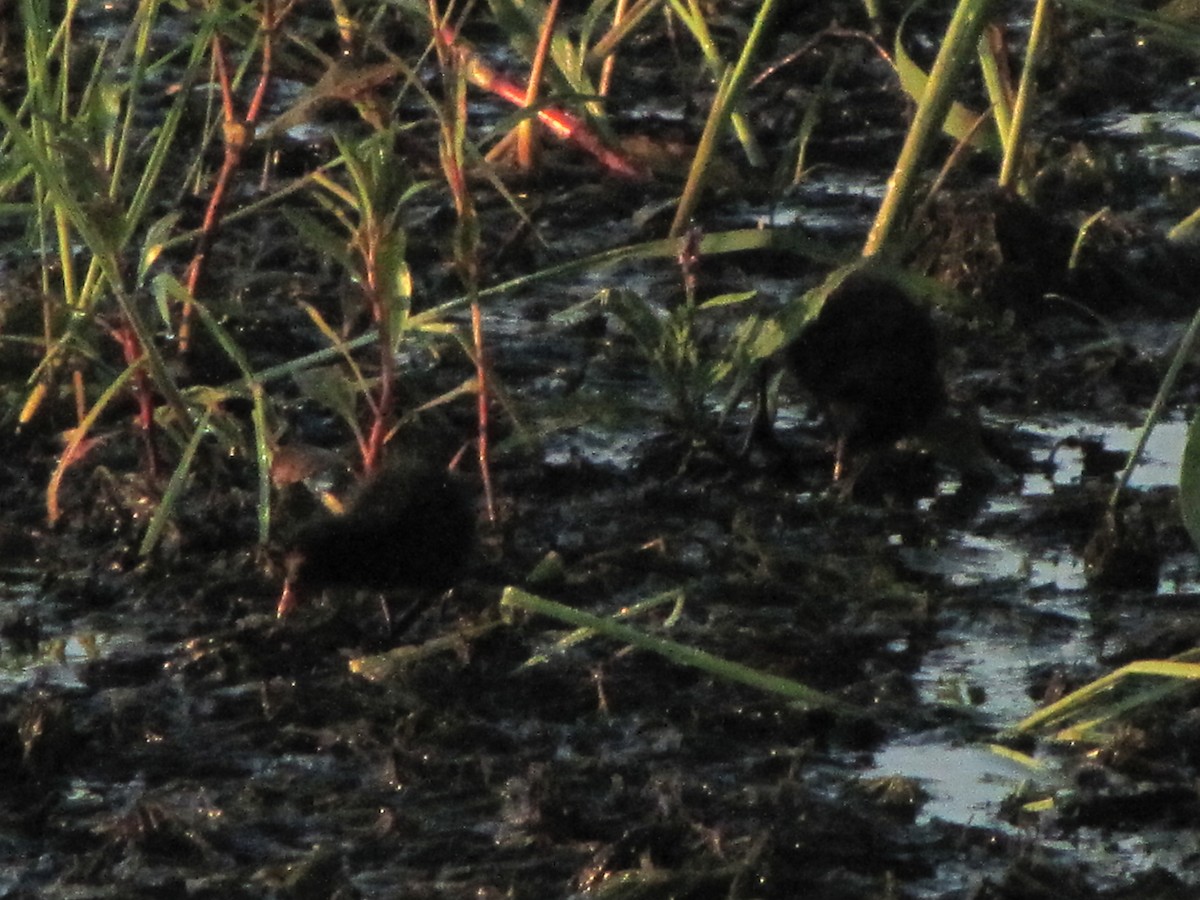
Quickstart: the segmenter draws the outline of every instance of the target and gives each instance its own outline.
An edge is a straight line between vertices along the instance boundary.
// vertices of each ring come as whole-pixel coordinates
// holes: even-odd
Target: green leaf
[[[284,215],[306,243],[319,253],[326,254],[334,259],[347,271],[355,271],[354,261],[349,251],[346,238],[326,226],[311,215],[299,210],[284,210]]]
[[[994,122],[988,122],[976,129],[976,123],[981,114],[970,109],[958,102],[953,102],[942,126],[945,133],[956,140],[965,140],[976,149],[999,155],[1001,148]],[[919,102],[925,92],[928,76],[905,51],[899,31],[895,40],[893,66],[904,90],[915,101]]]
[[[601,301],[603,306],[611,310],[648,357],[652,359],[660,357],[665,331],[664,325],[660,320],[651,306],[640,296],[632,291],[620,289],[613,289],[604,292]]]
[[[785,333],[779,321],[775,319],[767,319],[762,322],[747,343],[746,352],[751,360],[762,360],[772,356],[785,344]]]
[[[212,415],[212,409],[206,409],[202,414],[174,470],[162,497],[151,519],[138,551],[139,556],[144,558],[150,555],[156,547],[173,515],[179,499],[187,483],[187,478],[201,440],[207,434],[209,421]]]
[[[307,370],[294,372],[293,377],[301,394],[305,397],[331,410],[356,429],[358,420],[358,392],[354,383],[338,367],[320,367]]]
[[[138,285],[143,284],[146,274],[160,256],[168,239],[173,231],[181,215],[178,211],[172,211],[152,223],[147,231],[139,261],[138,274]]]
[[[714,308],[738,304],[757,296],[757,290],[751,290],[740,292],[723,294],[709,299],[700,304],[699,309],[705,309]]]

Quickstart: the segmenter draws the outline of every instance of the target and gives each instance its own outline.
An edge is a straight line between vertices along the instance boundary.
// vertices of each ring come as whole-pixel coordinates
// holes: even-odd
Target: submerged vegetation
[[[1060,532],[1085,560],[1105,636],[1108,597],[1153,596],[1185,529],[1200,543],[1200,425],[1192,427],[1176,494],[1141,492],[1129,483],[1155,423],[1192,401],[1200,182],[1190,141],[1169,121],[1200,79],[1200,23],[1187,3],[1151,10],[1090,0],[1025,5],[846,3],[501,0],[445,7],[402,0],[80,4],[24,0],[0,12],[0,387],[4,501],[15,512],[0,541],[15,573],[32,566],[47,594],[0,621],[0,638],[28,655],[74,617],[116,606],[151,636],[132,661],[90,661],[88,709],[31,686],[0,729],[0,775],[12,785],[15,855],[56,833],[54,872],[0,871],[17,892],[122,877],[146,891],[187,879],[193,896],[515,895],[760,896],[897,896],[965,896],[962,880],[935,881],[959,844],[905,832],[928,796],[907,781],[853,781],[851,757],[903,734],[948,727],[963,741],[999,740],[1031,777],[1006,806],[1014,824],[1056,814],[1065,827],[1155,821],[1123,773],[1164,783],[1172,822],[1195,814],[1179,788],[1194,778],[1195,615],[1166,642],[1130,642],[1090,671],[1047,675],[1038,713],[997,723],[975,710],[986,691],[942,685],[937,703],[921,701],[914,677],[949,618],[992,615],[910,560],[972,527]],[[374,774],[345,776],[380,819],[370,840],[337,824],[301,825],[287,785],[221,794],[243,824],[251,807],[279,802],[287,848],[227,831],[106,786],[86,838],[71,829],[67,779],[81,775],[75,737],[138,749],[105,777],[178,796],[180,778],[205,779],[205,725],[134,707],[120,691],[175,679],[213,708],[236,707],[239,754],[347,755]],[[1138,444],[1115,463],[1081,437],[1033,447],[1032,410],[1146,415]],[[1014,851],[971,897],[1043,897],[1059,876]],[[1164,140],[1156,157],[1138,141],[1088,141],[1099,114],[1120,112]],[[1098,876],[1070,896],[1158,897],[1197,886],[1175,869],[1146,892]],[[1075,448],[1083,460],[1079,482],[1035,510],[1029,482],[1055,482],[1056,454]],[[442,802],[485,817],[462,859]],[[427,838],[394,872],[358,844]],[[1074,791],[1045,774],[1035,735],[1081,771]],[[762,422],[803,390],[821,424]],[[277,623],[269,596],[286,580],[310,601]],[[830,227],[811,212],[837,194],[857,212]],[[180,865],[181,875],[121,869],[134,856]],[[1152,351],[1134,341],[1132,321],[1157,323]],[[341,790],[332,775],[312,788],[314,809]],[[379,795],[418,786],[413,813]],[[535,630],[550,617],[576,630],[547,638]],[[237,859],[229,879],[193,871]],[[260,762],[228,762],[239,785]],[[839,787],[813,787],[822,766]]]

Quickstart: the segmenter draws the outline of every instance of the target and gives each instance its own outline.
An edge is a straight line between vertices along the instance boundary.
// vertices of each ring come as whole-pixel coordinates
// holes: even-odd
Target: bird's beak
[[[280,598],[277,605],[276,614],[277,619],[281,619],[293,612],[298,602],[298,595],[292,578],[288,578],[285,582]]]

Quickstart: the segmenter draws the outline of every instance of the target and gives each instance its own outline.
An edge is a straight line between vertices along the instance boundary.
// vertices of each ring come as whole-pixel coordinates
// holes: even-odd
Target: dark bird
[[[453,586],[465,572],[475,546],[476,514],[469,494],[459,478],[443,469],[409,463],[391,465],[359,485],[342,516],[325,515],[301,528],[291,542],[286,560],[287,580],[276,613],[286,615],[300,597],[332,586],[384,590],[403,587],[438,592]]]
[[[804,388],[810,392],[837,437],[834,479],[842,478],[848,459],[894,443],[921,430],[946,406],[945,387],[939,370],[937,340],[929,313],[892,282],[876,274],[857,272],[846,277],[826,298],[816,318],[785,348],[786,364]]]

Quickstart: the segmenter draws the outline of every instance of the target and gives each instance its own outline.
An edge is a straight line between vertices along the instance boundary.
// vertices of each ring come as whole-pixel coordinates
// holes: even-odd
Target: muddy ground
[[[602,305],[560,314],[617,284],[667,304],[680,295],[680,275],[670,262],[596,271],[488,300],[485,330],[508,403],[494,405],[498,523],[485,525],[469,576],[442,598],[331,589],[279,622],[280,553],[255,550],[253,461],[205,448],[170,534],[150,561],[135,553],[160,485],[142,476],[127,408],[102,423],[107,440],[67,476],[62,523],[47,527],[43,499],[69,409],[0,435],[4,582],[0,589],[0,897],[552,898],[1191,898],[1198,892],[1200,717],[1186,692],[1127,718],[1104,746],[1062,745],[1001,735],[1037,705],[1131,660],[1181,653],[1200,638],[1195,557],[1179,521],[1174,489],[1183,418],[1196,393],[1192,367],[1172,399],[1165,449],[1153,449],[1121,506],[1128,540],[1111,557],[1085,556],[1139,422],[1195,304],[1193,255],[1161,237],[1200,198],[1191,144],[1161,124],[1195,112],[1182,90],[1197,68],[1185,54],[1140,52],[1130,28],[1069,22],[1047,71],[1036,213],[993,194],[988,160],[971,160],[930,207],[909,263],[958,290],[965,303],[935,312],[953,405],[981,421],[994,478],[974,484],[944,447],[919,442],[884,452],[852,493],[832,483],[831,436],[806,396],[785,377],[775,398],[781,454],[735,454],[751,412],[747,401],[701,445],[675,424],[662,388],[622,324]],[[834,51],[843,54],[835,103],[814,136],[809,180],[786,190],[731,172],[700,216],[705,231],[787,220],[851,256],[867,227],[910,108],[866,41],[829,36],[749,94],[750,115],[778,159]],[[539,235],[524,236],[507,206],[491,199],[481,209],[494,281],[661,232],[666,223],[640,215],[677,194],[670,176],[636,187],[605,179],[574,152],[551,149],[542,175],[526,185]],[[260,369],[322,346],[295,299],[314,301],[336,318],[345,285],[277,226],[220,241],[214,271],[265,273],[232,283],[225,316]],[[556,622],[500,608],[510,584],[602,616],[658,594],[683,598],[633,620],[640,627],[830,694],[837,708],[804,707],[601,638],[559,647]],[[701,295],[758,288],[755,310],[771,310],[821,279],[822,266],[799,257],[759,254],[701,260]],[[617,92],[618,128],[665,136],[673,120],[642,98],[670,41],[657,32]],[[397,437],[407,452],[440,453],[472,439],[475,401],[464,398]],[[275,402],[292,436],[343,451],[349,437],[333,418],[280,381]],[[413,351],[404,390],[432,398],[471,376],[464,355]],[[444,299],[458,290],[430,228],[410,249],[421,296]],[[1110,206],[1077,270],[1067,273],[1061,247],[1085,215]],[[774,59],[802,46],[831,16],[783,17]],[[357,661],[398,648],[424,648],[379,678],[365,678]],[[1036,755],[1045,768],[1001,773],[993,742]],[[1134,116],[1165,116],[1151,135],[1127,131]],[[192,361],[192,379],[233,377]],[[716,317],[704,340],[720,342],[730,321]],[[444,206],[413,213],[436,226]],[[245,428],[247,411],[233,403],[226,413]],[[21,399],[19,381],[5,388],[6,405]]]

